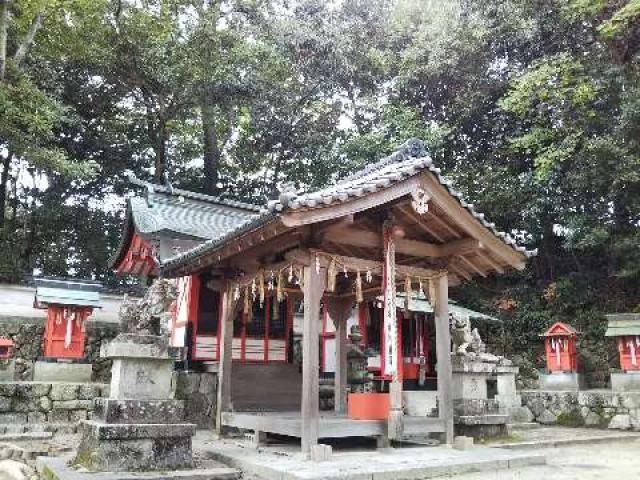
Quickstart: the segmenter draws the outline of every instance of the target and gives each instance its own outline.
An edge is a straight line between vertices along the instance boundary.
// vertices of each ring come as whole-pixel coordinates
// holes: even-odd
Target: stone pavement
[[[327,480],[331,479],[352,480],[380,480],[423,479],[454,475],[469,472],[492,471],[518,468],[523,466],[544,464],[546,458],[536,453],[511,451],[486,447],[475,447],[470,450],[460,451],[443,447],[422,447],[376,450],[346,450],[334,452],[330,460],[322,462],[311,462],[302,458],[298,449],[280,445],[274,446],[262,447],[257,450],[251,447],[249,442],[237,440],[209,441],[203,440],[200,435],[193,444],[200,454],[239,469],[244,473],[265,480]]]
[[[489,442],[488,445],[512,449],[535,448],[583,444],[588,444],[595,445],[599,443],[606,443],[614,441],[640,439],[640,432],[626,432],[614,430],[587,428],[575,428],[556,426],[540,426],[539,428],[522,430],[514,429],[510,437],[497,442]]]
[[[604,443],[542,448],[535,451],[547,456],[547,464],[538,466],[491,472],[467,474],[455,476],[455,480],[574,480],[631,480],[640,478],[640,439],[630,439],[626,440]]]

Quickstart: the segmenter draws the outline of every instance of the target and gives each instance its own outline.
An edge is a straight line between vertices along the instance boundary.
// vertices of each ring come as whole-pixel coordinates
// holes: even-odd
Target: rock
[[[49,422],[56,423],[68,423],[70,418],[68,410],[51,410],[48,415]]]
[[[30,467],[23,463],[16,461],[7,459],[0,461],[0,471],[3,475],[3,477],[12,480],[27,480],[34,477],[36,475],[34,470]]]
[[[16,384],[14,383],[0,383],[0,396],[11,397],[15,396],[16,388]]]
[[[96,398],[100,397],[100,386],[92,384],[88,384],[84,385],[80,385],[77,394],[77,398],[81,400],[92,400]]]
[[[50,411],[52,408],[53,403],[49,397],[44,396],[39,399],[39,407],[41,411],[46,412]]]
[[[628,430],[631,428],[631,419],[630,415],[626,414],[618,414],[613,417],[610,422],[608,426],[609,429]]]
[[[22,424],[26,423],[27,417],[25,413],[0,413],[0,423],[9,425]]]
[[[535,418],[533,414],[529,408],[525,406],[521,407],[513,407],[509,408],[510,421],[514,423],[528,423],[533,422]]]
[[[10,397],[0,397],[0,412],[6,412],[11,410],[11,406],[12,400]]]
[[[584,415],[584,420],[585,426],[588,426],[592,427],[599,426],[602,422],[602,418],[597,413],[590,411],[589,412],[585,417]]]
[[[47,417],[45,413],[41,412],[28,412],[27,415],[27,422],[30,423],[43,423],[47,421]]]
[[[557,421],[557,416],[550,411],[548,410],[544,410],[541,415],[540,415],[536,418],[537,422],[542,424],[547,425],[555,424]]]
[[[75,384],[60,383],[58,384],[53,384],[51,389],[50,396],[51,400],[58,401],[75,400],[77,396],[79,385]]]
[[[81,420],[86,420],[87,418],[87,411],[85,410],[74,410],[70,412],[69,413],[69,417],[71,422],[77,422]]]
[[[53,401],[53,410],[78,410],[82,409],[85,410],[93,409],[94,404],[93,400],[65,400],[63,401]]]
[[[535,417],[539,417],[546,410],[544,402],[541,398],[533,398],[530,403],[529,401],[528,407]]]

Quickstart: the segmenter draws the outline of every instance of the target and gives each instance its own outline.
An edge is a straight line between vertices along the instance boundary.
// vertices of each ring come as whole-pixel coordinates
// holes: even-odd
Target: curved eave
[[[255,245],[252,244],[244,244],[243,239],[263,230],[271,237],[276,235],[269,233],[269,227],[275,227],[272,231],[277,231],[279,227],[283,227],[278,215],[271,213],[266,213],[249,221],[217,239],[213,239],[167,260],[161,264],[160,271],[162,276],[170,278],[194,273],[202,269],[210,267],[226,259],[240,254],[245,250]],[[284,229],[280,228],[280,233],[284,233]]]
[[[114,253],[109,260],[109,265],[111,269],[116,270],[124,259],[130,247],[135,231],[135,226],[129,202],[127,199],[127,205],[126,209],[124,225],[122,234],[120,238],[120,241]]]

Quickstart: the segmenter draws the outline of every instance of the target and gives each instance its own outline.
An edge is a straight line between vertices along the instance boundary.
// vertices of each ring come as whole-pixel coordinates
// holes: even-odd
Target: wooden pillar
[[[436,340],[438,402],[439,418],[443,421],[445,430],[444,440],[446,444],[452,444],[454,435],[453,416],[452,381],[451,347],[448,302],[448,280],[446,274],[434,280]]]
[[[238,300],[234,298],[234,294],[229,284],[226,289],[222,292],[221,310],[219,320],[221,322],[220,337],[218,340],[220,346],[216,415],[216,430],[218,434],[222,434],[223,430],[222,419],[222,413],[230,409],[231,401],[231,379],[232,357],[233,329],[233,322],[239,304]]]
[[[389,439],[401,440],[403,433],[402,384],[399,369],[399,344],[395,283],[396,279],[395,256],[395,237],[399,235],[395,230],[391,222],[386,222],[383,228],[384,262],[383,280],[384,302],[384,327],[385,335],[384,340],[385,358],[383,374],[391,375],[391,382],[389,386],[389,392],[390,410],[387,425],[387,435]]]
[[[353,300],[349,298],[330,298],[328,301],[328,312],[335,326],[336,364],[334,383],[334,410],[337,412],[346,412],[346,395],[348,371],[347,362],[347,352],[348,348],[347,333],[347,323],[353,311]]]
[[[325,287],[325,276],[323,270],[317,271],[315,265],[310,267],[304,267],[304,311],[302,347],[303,360],[302,371],[301,433],[301,449],[304,456],[309,456],[312,446],[318,444],[319,400],[319,340],[320,304]]]

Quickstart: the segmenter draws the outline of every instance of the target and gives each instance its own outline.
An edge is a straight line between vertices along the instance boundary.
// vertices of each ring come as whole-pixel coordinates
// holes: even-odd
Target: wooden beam
[[[480,258],[492,268],[501,274],[504,273],[504,268],[496,262],[487,254],[481,251],[478,251],[477,254]]]
[[[320,304],[325,287],[325,274],[323,270],[317,271],[314,265],[304,267],[304,313],[302,347],[303,358],[302,373],[302,391],[301,414],[302,419],[301,432],[301,448],[304,455],[308,457],[313,445],[317,445],[319,433],[319,340]]]
[[[525,266],[526,258],[525,254],[516,250],[510,245],[507,244],[486,227],[466,209],[459,204],[458,200],[454,198],[444,186],[443,187],[431,172],[422,174],[422,186],[429,194],[437,207],[456,222],[456,224],[470,236],[479,240],[484,247],[513,267],[517,269],[522,270]]]
[[[347,367],[347,323],[353,312],[353,298],[337,297],[327,298],[328,313],[335,326],[336,362],[336,367],[334,381],[334,410],[337,412],[346,412]]]
[[[444,243],[446,240],[426,224],[422,220],[420,217],[407,207],[403,206],[397,206],[398,210],[406,217],[413,221],[421,229],[425,232],[430,235],[438,241]]]
[[[315,261],[315,253],[319,254],[320,266],[327,267],[329,262],[326,256],[335,258],[338,263],[347,265],[354,269],[364,272],[368,270],[374,271],[378,273],[382,272],[383,262],[372,260],[367,260],[359,258],[332,254],[312,249],[308,251],[299,249],[289,252],[285,255],[289,261],[295,261],[304,265],[309,265]],[[418,278],[425,278],[437,275],[438,271],[432,269],[428,269],[403,265],[396,265],[396,273],[403,276],[407,275]]]
[[[455,274],[462,278],[466,280],[471,280],[472,276],[462,267],[458,265],[454,262],[451,262],[448,267],[449,269],[453,270]]]
[[[444,257],[452,255],[461,255],[478,249],[482,247],[481,243],[472,238],[467,238],[454,241],[441,245],[401,238],[395,239],[396,253],[416,257]],[[329,240],[333,243],[369,248],[382,248],[382,236],[373,232],[351,228],[343,228],[338,230],[333,230],[333,235]]]
[[[239,302],[235,298],[228,282],[222,294],[222,309],[219,320],[221,321],[220,356],[219,361],[218,380],[216,414],[216,431],[220,436],[223,432],[223,426],[222,417],[224,412],[230,410],[231,402],[231,379],[232,357],[233,326],[233,322],[238,310]]]
[[[444,220],[437,215],[431,212],[426,212],[425,216],[432,220],[436,224],[448,232],[456,238],[460,238],[462,236],[457,231]]]
[[[464,264],[471,270],[476,272],[478,274],[483,277],[487,276],[485,272],[476,265],[470,260],[464,256],[460,255],[456,257],[458,259]]]
[[[449,322],[448,299],[448,284],[447,275],[439,277],[435,282],[435,303],[434,308],[436,331],[437,379],[438,397],[438,411],[439,417],[444,423],[445,427],[444,442],[450,446],[453,442],[454,433],[453,414],[452,373],[450,327]]]

